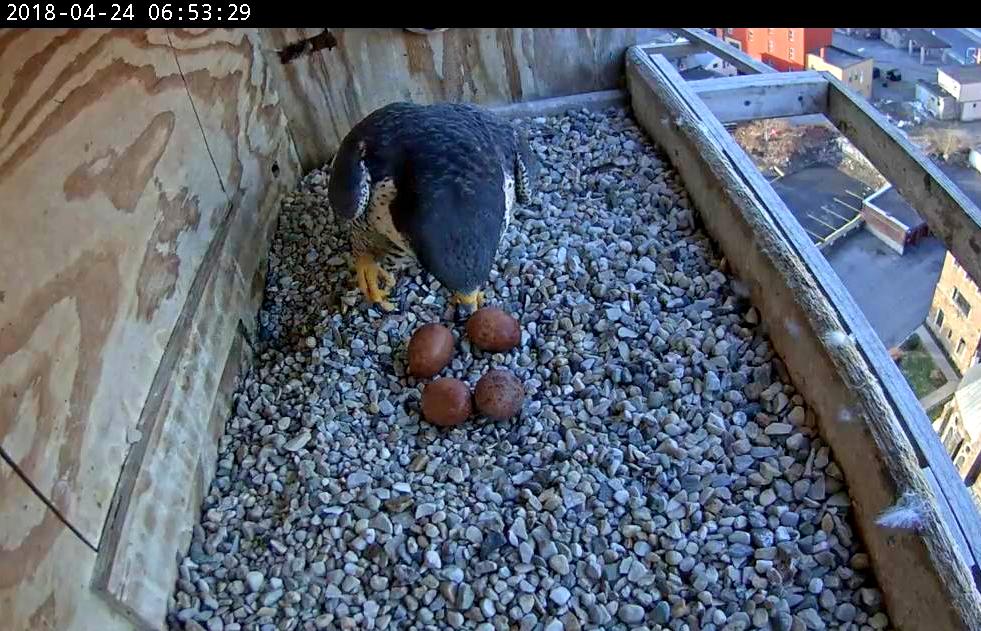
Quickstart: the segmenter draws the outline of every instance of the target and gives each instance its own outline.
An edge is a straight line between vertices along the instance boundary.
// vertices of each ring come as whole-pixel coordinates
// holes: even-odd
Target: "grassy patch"
[[[933,361],[929,353],[924,350],[918,336],[914,336],[901,346],[902,351],[897,363],[900,369],[918,398],[922,398],[945,384],[946,380],[942,373]]]

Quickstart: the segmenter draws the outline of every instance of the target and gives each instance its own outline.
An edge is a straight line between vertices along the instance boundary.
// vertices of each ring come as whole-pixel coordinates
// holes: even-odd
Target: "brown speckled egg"
[[[450,362],[454,348],[455,341],[451,332],[443,325],[432,323],[423,326],[416,330],[409,342],[408,349],[408,373],[414,376],[427,378],[434,376]]]
[[[472,413],[471,393],[469,387],[462,381],[452,378],[440,378],[425,386],[422,398],[422,412],[426,420],[435,425],[446,427],[459,424],[466,420]]]
[[[481,377],[475,388],[475,398],[477,409],[486,416],[495,420],[503,420],[513,417],[519,413],[523,405],[525,393],[522,383],[511,371],[502,369],[492,369]]]
[[[520,343],[521,339],[520,325],[517,319],[499,308],[487,307],[479,310],[470,317],[467,323],[467,334],[474,345],[486,351],[495,352],[505,352],[511,350]]]

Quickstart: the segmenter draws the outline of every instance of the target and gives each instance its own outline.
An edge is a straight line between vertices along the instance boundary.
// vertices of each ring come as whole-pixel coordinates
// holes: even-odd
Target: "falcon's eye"
[[[335,158],[328,191],[328,200],[332,210],[339,217],[343,219],[352,219],[362,213],[367,206],[370,193],[370,180],[367,170],[357,154],[352,155],[353,159],[344,159],[351,155],[341,151]]]

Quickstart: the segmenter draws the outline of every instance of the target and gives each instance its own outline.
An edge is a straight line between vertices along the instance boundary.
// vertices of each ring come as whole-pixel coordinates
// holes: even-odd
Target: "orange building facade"
[[[833,28],[716,28],[716,35],[731,44],[736,46],[746,53],[780,71],[789,71],[804,70],[807,63],[807,54],[832,44]]]

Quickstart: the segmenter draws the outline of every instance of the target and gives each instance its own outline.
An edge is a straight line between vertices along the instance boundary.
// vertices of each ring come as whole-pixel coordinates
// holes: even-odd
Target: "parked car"
[[[891,81],[902,81],[902,76],[901,71],[895,68],[891,69],[887,72],[887,78]]]

